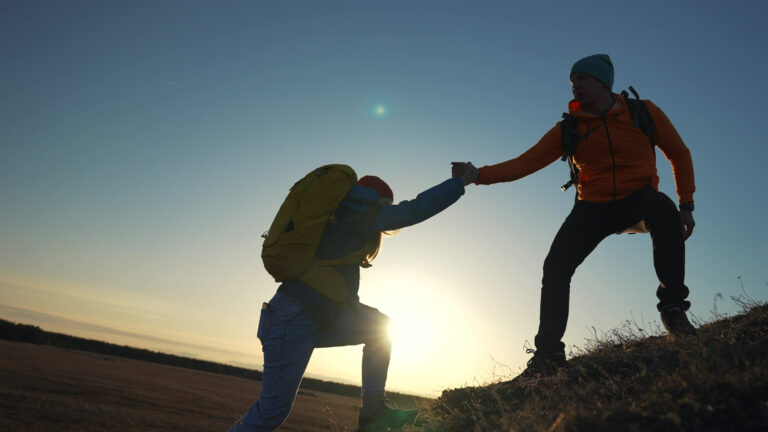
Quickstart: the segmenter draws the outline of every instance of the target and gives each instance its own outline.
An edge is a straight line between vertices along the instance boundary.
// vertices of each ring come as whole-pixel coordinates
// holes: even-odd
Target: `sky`
[[[766,93],[768,3],[760,1],[537,2],[371,1],[0,1],[0,318],[75,335],[261,369],[263,359],[256,333],[261,305],[278,287],[260,264],[261,239],[292,183],[317,166],[340,162],[387,180],[399,202],[449,178],[451,161],[473,161],[478,167],[514,158],[536,143],[559,119],[571,97],[568,73],[575,60],[596,53],[609,53],[615,66],[615,91],[632,86],[663,109],[691,150],[696,176],[696,229],[686,244],[691,313],[699,323],[741,310],[729,297],[746,293],[757,300],[768,300],[765,169],[768,158],[763,103]],[[385,241],[373,268],[362,270],[360,299],[392,317],[394,342],[388,385],[393,390],[433,396],[448,388],[481,384],[516,375],[524,368],[537,329],[541,267],[553,238],[573,203],[573,191],[559,191],[569,174],[560,161],[517,182],[467,187],[465,196],[444,212]],[[564,339],[570,352],[630,320],[649,332],[659,327],[649,235],[618,235],[607,238],[577,271],[572,283],[569,325]],[[361,347],[316,349],[307,375],[359,384]],[[659,153],[660,190],[677,200],[670,165]]]

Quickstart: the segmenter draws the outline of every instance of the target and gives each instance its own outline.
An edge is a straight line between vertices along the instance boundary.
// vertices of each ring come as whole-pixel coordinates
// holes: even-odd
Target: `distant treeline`
[[[0,319],[0,338],[16,342],[31,343],[98,353],[186,368],[196,370],[256,380],[261,380],[263,372],[219,363],[195,359],[143,349],[120,345],[89,339],[81,338],[59,333],[45,331],[36,326],[15,323]],[[301,384],[301,389],[318,391],[345,396],[359,397],[361,387],[315,379],[305,378]],[[400,401],[407,402],[413,400],[412,396],[388,393],[389,398]]]

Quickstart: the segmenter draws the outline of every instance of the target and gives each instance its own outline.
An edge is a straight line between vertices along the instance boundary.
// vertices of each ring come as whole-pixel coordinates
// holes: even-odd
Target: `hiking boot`
[[[531,350],[534,354],[532,358],[528,361],[526,369],[520,374],[521,377],[528,378],[533,378],[539,376],[550,376],[555,374],[562,368],[567,366],[564,352],[558,352],[553,354],[545,353],[540,350],[535,351]]]
[[[696,335],[696,330],[689,321],[683,308],[675,306],[667,308],[661,312],[661,319],[664,326],[668,333],[667,338],[671,341],[678,340],[686,336]]]
[[[387,400],[381,400],[376,402],[374,406],[369,409],[362,409],[359,418],[359,427],[358,432],[384,432],[402,427],[404,425],[413,423],[419,410],[403,410],[390,407]]]

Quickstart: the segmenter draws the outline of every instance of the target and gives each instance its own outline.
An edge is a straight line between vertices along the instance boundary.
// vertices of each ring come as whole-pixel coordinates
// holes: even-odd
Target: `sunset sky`
[[[693,315],[701,322],[740,309],[729,297],[745,291],[755,299],[768,299],[767,188],[768,138],[766,126],[768,3],[760,1],[539,2],[369,1],[2,1],[0,9],[0,318],[66,333],[261,369],[263,359],[256,333],[261,303],[270,299],[277,286],[260,264],[261,238],[291,185],[308,171],[326,163],[346,163],[363,174],[379,175],[393,187],[396,201],[409,199],[450,176],[450,161],[472,161],[478,166],[509,160],[526,150],[557,122],[571,97],[568,73],[573,62],[586,55],[605,52],[614,59],[616,92],[631,85],[665,111],[692,152],[696,176],[696,229],[687,243],[687,278]],[[515,183],[469,187],[457,204],[430,220],[386,239],[373,267],[362,272],[360,299],[393,317],[395,337],[389,383],[391,389],[433,396],[446,388],[483,383],[519,373],[529,357],[523,347],[537,332],[541,267],[554,235],[573,204],[573,191],[561,192],[568,168],[560,161]],[[648,331],[659,327],[649,235],[608,237],[578,270],[573,280],[567,350],[630,319]],[[359,384],[361,346],[316,350],[308,375]],[[677,201],[670,166],[659,152],[660,189]]]

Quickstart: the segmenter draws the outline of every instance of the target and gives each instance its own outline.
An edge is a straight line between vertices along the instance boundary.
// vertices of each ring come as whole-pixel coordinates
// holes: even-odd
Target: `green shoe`
[[[380,400],[373,409],[365,410],[361,410],[359,418],[359,427],[358,432],[386,432],[393,429],[397,429],[407,424],[412,424],[418,414],[418,410],[407,410],[397,409],[390,407],[387,400]]]

